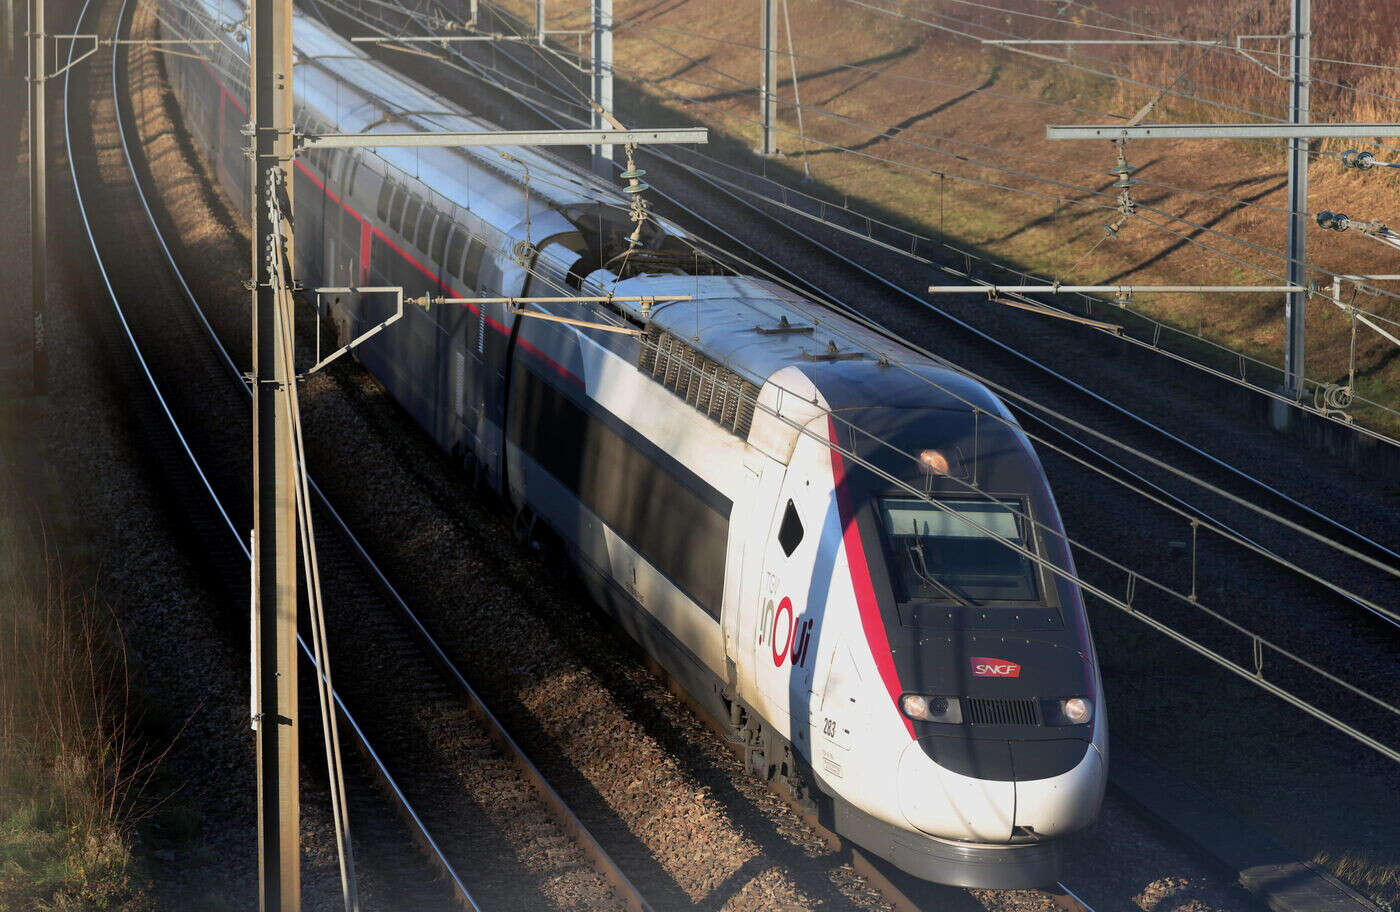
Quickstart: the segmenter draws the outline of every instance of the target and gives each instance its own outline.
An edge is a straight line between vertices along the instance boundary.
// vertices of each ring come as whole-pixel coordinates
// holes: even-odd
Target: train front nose
[[[908,744],[901,756],[898,773],[899,807],[911,825],[930,835],[959,840],[1006,842],[1017,836],[1054,837],[1085,827],[1096,814],[1103,795],[1105,766],[1099,746],[1081,739],[1027,739],[975,738],[959,735],[928,735]]]
[[[925,736],[907,745],[901,757],[898,772],[898,791],[901,811],[912,825],[925,833],[946,838],[994,842],[1010,840],[1015,823],[1016,797],[1008,741]]]

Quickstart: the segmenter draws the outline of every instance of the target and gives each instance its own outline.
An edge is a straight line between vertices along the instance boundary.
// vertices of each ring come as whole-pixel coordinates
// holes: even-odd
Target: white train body
[[[684,245],[685,231],[667,222],[652,226],[636,262],[621,266],[625,197],[577,168],[524,148],[506,162],[492,150],[407,149],[303,156],[296,166],[295,207],[299,278],[305,285],[403,286],[406,293],[453,296],[545,294],[688,295],[692,300],[654,305],[568,305],[559,314],[644,329],[644,338],[519,317],[499,304],[419,308],[357,353],[437,441],[475,467],[522,512],[554,531],[598,601],[699,700],[746,738],[755,771],[785,780],[838,831],[919,877],[972,886],[1021,887],[1054,881],[1058,837],[1086,826],[1097,813],[1106,780],[1106,726],[1098,671],[1079,589],[1050,568],[1074,572],[1040,463],[1004,406],[987,389],[769,281],[718,274]],[[492,128],[372,60],[318,22],[296,17],[298,123],[322,131]],[[210,23],[236,23],[244,7],[222,0],[204,0],[205,21],[181,6],[162,8],[168,28],[225,41],[209,63],[173,57],[168,65],[191,132],[214,161],[219,178],[246,206],[247,166],[241,150],[246,45]],[[385,302],[346,294],[334,312],[346,335],[383,318]],[[941,467],[926,475],[906,454],[936,451]],[[1034,560],[990,540],[976,525],[1017,542]],[[897,481],[916,486],[945,507],[912,499]]]

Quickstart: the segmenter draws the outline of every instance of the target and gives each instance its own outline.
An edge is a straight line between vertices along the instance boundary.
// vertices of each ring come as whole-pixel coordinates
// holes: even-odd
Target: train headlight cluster
[[[948,723],[961,723],[962,719],[961,705],[957,697],[933,696],[906,694],[901,699],[901,707],[907,716],[915,720]]]
[[[1041,706],[1043,722],[1047,725],[1080,725],[1089,723],[1093,718],[1094,709],[1092,700],[1086,697],[1073,697],[1065,699],[1043,700]]]

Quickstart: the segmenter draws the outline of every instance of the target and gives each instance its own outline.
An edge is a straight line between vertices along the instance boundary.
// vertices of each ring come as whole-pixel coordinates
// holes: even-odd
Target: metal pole
[[[544,46],[546,42],[545,28],[546,18],[546,0],[536,0],[535,5],[535,10],[537,41],[540,46]]]
[[[593,35],[592,54],[593,62],[592,85],[592,100],[595,106],[592,116],[593,129],[605,129],[610,125],[602,112],[613,113],[613,0],[593,0]],[[612,178],[613,145],[594,146],[594,169],[600,176]]]
[[[251,254],[253,326],[253,398],[254,580],[257,695],[257,772],[259,843],[259,901],[262,912],[296,912],[300,909],[298,724],[296,628],[297,596],[295,471],[284,383],[292,382],[291,367],[281,357],[283,341],[279,327],[276,278],[267,246],[274,230],[267,201],[285,167],[289,176],[293,121],[292,0],[251,0],[250,91],[253,130],[251,168]],[[279,188],[285,246],[274,254],[294,263],[290,223],[292,187],[289,180]]]
[[[47,275],[47,227],[46,78],[45,13],[44,0],[29,0],[29,136],[31,285],[32,341],[32,390],[35,395],[44,395],[47,384],[47,351],[44,322],[46,310]]]
[[[0,63],[0,68],[7,77],[17,72],[14,36],[15,19],[14,14],[14,0],[3,0],[3,18],[0,23],[0,54],[4,56]]]
[[[1289,208],[1288,248],[1289,254],[1287,281],[1294,285],[1306,285],[1307,174],[1309,139],[1295,138],[1290,141],[1288,180]],[[1311,0],[1292,0],[1292,58],[1291,111],[1293,124],[1306,124],[1309,120],[1309,77]],[[1305,376],[1304,368],[1306,293],[1292,293],[1287,296],[1285,308],[1285,392],[1294,399],[1302,395]]]
[[[777,124],[777,88],[776,75],[777,53],[777,0],[762,0],[761,23],[761,101],[763,133],[760,153],[766,156],[778,154],[779,150],[776,134]]]

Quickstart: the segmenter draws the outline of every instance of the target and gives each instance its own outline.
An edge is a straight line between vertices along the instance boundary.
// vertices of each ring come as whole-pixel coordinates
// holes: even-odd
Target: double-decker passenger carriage
[[[921,878],[967,886],[1024,887],[1056,880],[1058,838],[1088,825],[1100,805],[1106,777],[1106,724],[1094,650],[1056,506],[1037,457],[1005,406],[983,386],[769,281],[724,273],[673,223],[652,219],[633,248],[624,195],[580,169],[534,151],[473,148],[311,152],[294,164],[298,279],[306,285],[402,286],[406,294],[456,297],[561,295],[690,296],[684,301],[561,306],[559,314],[639,330],[638,336],[522,317],[504,305],[410,307],[403,321],[359,348],[358,357],[441,445],[471,464],[524,515],[552,529],[597,601],[706,707],[745,740],[754,771],[783,783],[852,841]],[[319,22],[297,16],[295,85],[300,128],[315,132],[494,129],[368,57]],[[242,21],[243,7],[227,0],[188,0],[162,6],[162,22],[184,36],[224,39],[207,61],[173,57],[166,62],[190,130],[235,200],[246,201],[246,39],[224,27]],[[339,298],[332,314],[346,339],[387,315],[372,295]]]

